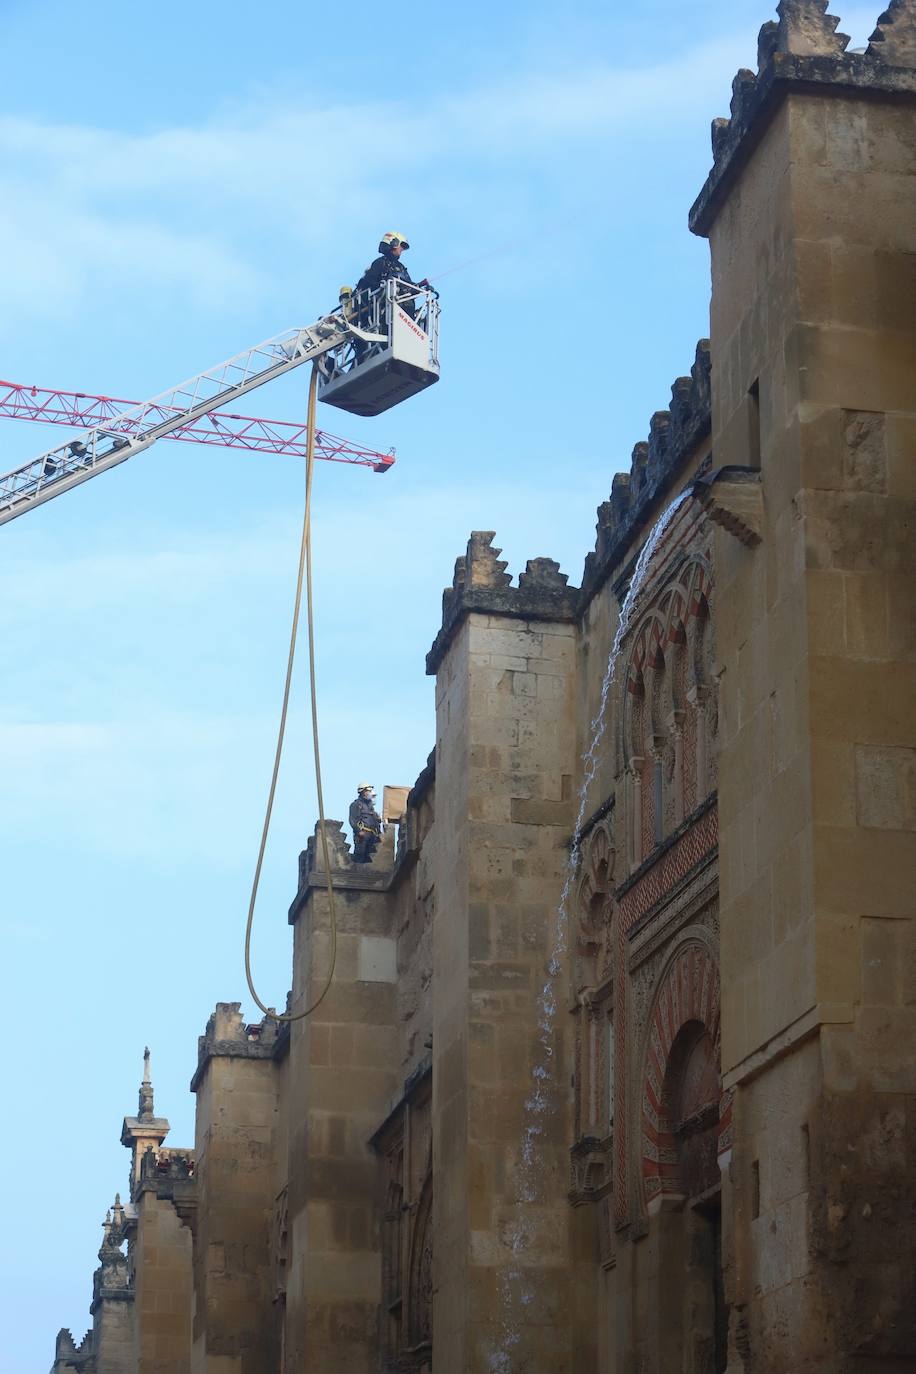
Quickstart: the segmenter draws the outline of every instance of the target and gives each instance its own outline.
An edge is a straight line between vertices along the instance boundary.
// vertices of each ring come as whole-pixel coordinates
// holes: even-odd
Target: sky
[[[440,624],[441,594],[472,529],[492,529],[515,576],[532,556],[554,556],[575,585],[594,540],[595,511],[708,330],[709,249],[686,230],[686,214],[709,169],[709,120],[727,112],[733,73],[755,63],[757,28],[773,15],[768,0],[658,0],[429,4],[241,5],[0,0],[4,78],[0,114],[0,378],[133,399],[147,397],[290,326],[312,323],[361,272],[386,229],[407,234],[412,275],[442,276],[441,383],[372,421],[325,409],[319,424],[398,457],[387,475],[321,462],[316,473],[314,535],[319,692],[327,814],[343,818],[358,781],[411,785],[434,743],[433,685],[423,660]],[[297,459],[165,443],[0,529],[0,830],[5,842],[0,914],[8,1052],[2,1057],[4,1202],[2,1374],[45,1374],[60,1325],[84,1333],[104,1211],[128,1180],[120,1119],[135,1112],[144,1044],[151,1047],[157,1112],[172,1122],[171,1145],[192,1144],[196,1042],[216,1001],[238,1001],[253,1020],[241,962],[244,919],[272,760],[294,585],[304,478]],[[305,676],[300,671],[256,923],[254,962],[262,1000],[282,1006],[288,984],[297,857],[316,821]],[[306,368],[245,397],[246,414],[303,420]],[[62,441],[66,431],[0,420],[0,472]],[[882,4],[842,6],[843,30],[864,44]]]

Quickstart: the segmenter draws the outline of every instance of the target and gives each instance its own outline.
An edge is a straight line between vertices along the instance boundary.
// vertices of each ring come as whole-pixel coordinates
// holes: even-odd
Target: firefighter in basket
[[[408,287],[415,285],[402,259],[402,253],[411,247],[402,233],[390,232],[384,235],[378,246],[379,255],[365,271],[355,287],[357,292],[374,292],[392,277]],[[406,296],[398,302],[403,310],[413,318],[415,314],[415,302],[413,296]],[[425,287],[429,284],[425,279],[418,284]]]

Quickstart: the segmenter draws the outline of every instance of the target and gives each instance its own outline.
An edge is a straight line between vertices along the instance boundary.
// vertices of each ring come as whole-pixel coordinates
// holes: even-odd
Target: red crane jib
[[[0,416],[85,429],[101,426],[137,404],[133,401],[84,393],[47,389],[0,381]],[[265,453],[305,457],[307,425],[214,411],[187,425],[173,431],[165,438]],[[385,472],[396,462],[393,450],[385,454],[317,429],[315,444],[315,458],[368,467],[377,472]],[[175,412],[161,406],[162,419]]]

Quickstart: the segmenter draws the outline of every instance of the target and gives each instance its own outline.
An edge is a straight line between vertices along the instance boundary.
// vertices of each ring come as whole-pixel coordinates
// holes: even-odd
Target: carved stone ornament
[[[592,1136],[582,1136],[570,1150],[570,1198],[574,1205],[596,1200],[604,1194],[611,1185],[611,1162],[609,1142]]]
[[[611,908],[610,895],[613,889],[616,854],[610,832],[605,823],[598,823],[586,838],[582,848],[582,876],[578,891],[579,932],[581,952],[595,954],[606,929]]]
[[[429,1177],[424,1186],[417,1213],[411,1250],[408,1324],[411,1349],[432,1345],[433,1269],[432,1182]]]

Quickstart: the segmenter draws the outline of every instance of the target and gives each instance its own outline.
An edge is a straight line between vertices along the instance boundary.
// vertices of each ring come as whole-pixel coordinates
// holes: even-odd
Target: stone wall
[[[915,1160],[905,1122],[914,1105],[912,986],[914,847],[908,793],[914,735],[913,517],[916,398],[916,218],[912,213],[916,127],[912,5],[891,5],[866,55],[850,56],[821,4],[791,4],[761,37],[761,72],[738,74],[731,124],[714,131],[717,164],[694,212],[694,224],[710,236],[712,259],[713,440],[717,463],[760,464],[762,540],[752,550],[721,531],[715,551],[720,607],[716,628],[722,705],[720,797],[724,1070],[735,1100],[733,1322],[730,1370],[865,1370],[916,1358],[912,1265],[912,1204]],[[872,1219],[888,1199],[877,1239]]]
[[[121,1138],[133,1150],[129,1302],[99,1283],[96,1331],[78,1346],[62,1331],[54,1368],[110,1373],[354,1374],[555,1374],[869,1374],[912,1367],[916,1354],[914,1129],[916,729],[913,505],[916,500],[916,0],[891,0],[865,53],[851,54],[824,0],[783,0],[760,36],[758,70],[737,73],[730,118],[713,123],[713,166],[690,220],[711,241],[711,332],[598,511],[597,539],[578,590],[549,558],[532,559],[514,585],[489,532],[476,532],[456,565],[426,669],[436,676],[436,748],[371,865],[354,864],[339,821],[312,837],[300,859],[290,1009],[307,1019],[245,1026],[237,1004],[219,1004],[200,1043],[196,1153],[164,1150],[168,1122],[155,1116],[148,1074]],[[113,1276],[123,1258],[110,1235],[100,1255]]]
[[[393,856],[393,831],[368,865],[353,864],[338,822],[328,822],[337,929],[335,975],[326,996],[306,1020],[293,1023],[290,1042],[289,1165],[288,1203],[290,1260],[287,1287],[286,1361],[290,1370],[307,1367],[316,1374],[368,1374],[377,1367],[380,1332],[381,1262],[379,1165],[369,1142],[397,1094],[399,1054],[397,1023],[397,930],[389,889]],[[292,1012],[317,1001],[325,985],[330,956],[330,908],[322,848],[317,830],[301,865],[300,891],[289,913],[295,931]]]
[[[192,1283],[192,1234],[181,1222],[170,1201],[160,1198],[153,1189],[143,1191],[137,1203],[136,1230],[132,1250],[137,1328],[137,1374],[190,1374]]]
[[[268,1019],[249,1027],[243,1022],[238,1003],[218,1004],[200,1041],[198,1067],[191,1085],[197,1096],[195,1147],[197,1198],[194,1243],[194,1294],[190,1374],[274,1374],[279,1360],[279,1331],[274,1309],[275,1281],[272,1247],[277,1181],[279,1071],[275,1062],[277,1023]]]
[[[557,913],[567,865],[567,843],[574,816],[573,776],[576,669],[573,592],[550,559],[532,560],[513,588],[489,534],[474,534],[445,597],[443,627],[427,663],[437,674],[437,823],[443,838],[434,944],[433,1015],[434,1320],[436,1368],[446,1370],[590,1368],[592,1333],[581,1320],[578,1305],[585,1286],[577,1283],[578,1225],[565,1200],[566,1149],[571,1113],[569,1025],[559,1007],[568,974]]]

